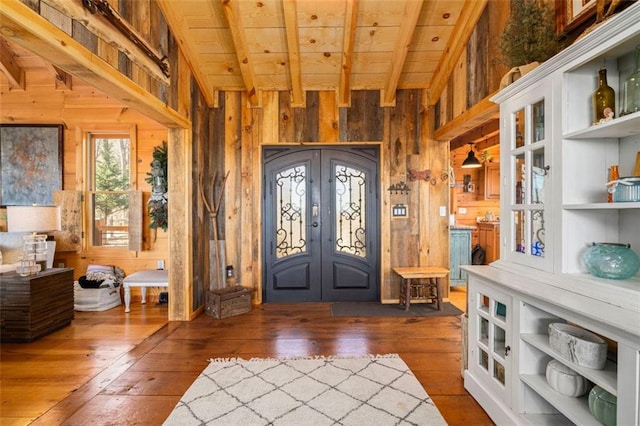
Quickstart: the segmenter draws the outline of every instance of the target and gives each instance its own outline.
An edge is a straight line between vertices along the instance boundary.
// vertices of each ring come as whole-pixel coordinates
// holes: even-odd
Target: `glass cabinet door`
[[[512,315],[510,297],[492,290],[475,287],[470,290],[470,327],[474,328],[470,330],[469,351],[469,369],[473,371],[476,376],[483,378],[484,384],[492,389],[494,393],[501,395],[508,404],[510,400],[511,350],[510,343]]]
[[[549,120],[550,102],[538,91],[531,96],[523,96],[506,114],[502,114],[503,120],[508,120],[503,125],[504,133],[500,143],[507,145],[501,149],[507,153],[509,168],[507,175],[508,182],[507,201],[503,206],[502,217],[508,228],[504,235],[506,244],[505,257],[510,261],[544,269],[550,268],[551,264],[548,242],[550,213],[548,208],[550,197],[550,171],[548,154],[550,141]]]

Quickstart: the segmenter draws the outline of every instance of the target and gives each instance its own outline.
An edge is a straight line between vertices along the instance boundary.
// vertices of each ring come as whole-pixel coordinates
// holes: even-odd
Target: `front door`
[[[264,202],[263,207],[264,229],[264,301],[271,302],[354,301],[375,301],[379,299],[378,147],[352,147],[273,147],[264,149]]]

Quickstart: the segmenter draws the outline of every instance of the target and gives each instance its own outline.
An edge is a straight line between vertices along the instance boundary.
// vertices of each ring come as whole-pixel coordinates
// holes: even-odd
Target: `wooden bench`
[[[142,304],[146,304],[146,287],[168,287],[168,270],[141,270],[133,273],[125,277],[123,281],[125,308],[125,312],[130,312],[131,287],[141,287]]]
[[[404,307],[405,311],[409,310],[411,300],[430,300],[433,304],[435,301],[435,307],[438,311],[442,309],[442,278],[446,277],[449,273],[448,268],[428,266],[424,267],[399,267],[393,268],[393,271],[401,277],[401,281],[399,295],[399,304]]]

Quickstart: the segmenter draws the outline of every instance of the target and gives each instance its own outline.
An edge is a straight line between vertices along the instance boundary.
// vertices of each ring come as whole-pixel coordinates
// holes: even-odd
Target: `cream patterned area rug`
[[[167,419],[165,425],[221,425],[230,426],[279,425],[306,426],[316,425],[373,426],[396,425],[446,425],[445,420],[411,371],[397,353],[353,358],[342,357],[293,358],[285,359],[213,359],[183,396]]]

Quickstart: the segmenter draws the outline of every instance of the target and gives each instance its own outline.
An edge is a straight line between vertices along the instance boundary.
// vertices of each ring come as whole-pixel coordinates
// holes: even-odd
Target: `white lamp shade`
[[[61,229],[61,215],[59,206],[7,206],[7,224],[9,232],[49,232],[56,231]]]

